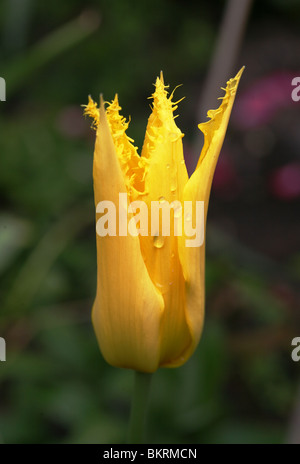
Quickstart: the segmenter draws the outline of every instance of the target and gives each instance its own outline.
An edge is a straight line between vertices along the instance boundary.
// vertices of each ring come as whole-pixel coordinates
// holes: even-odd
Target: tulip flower
[[[128,204],[141,199],[145,204],[150,218],[152,202],[166,203],[187,202],[192,206],[190,221],[195,217],[197,202],[204,202],[203,225],[204,232],[212,179],[227,127],[237,88],[242,73],[242,69],[234,78],[229,80],[219,109],[208,111],[209,120],[197,126],[204,134],[204,145],[195,171],[189,179],[183,155],[182,133],[175,123],[174,114],[178,102],[173,102],[173,93],[169,97],[162,75],[156,81],[151,114],[149,118],[141,156],[126,132],[129,124],[121,114],[117,95],[107,108],[102,100],[99,108],[90,97],[84,113],[93,117],[96,134],[93,169],[96,221],[100,221],[103,210],[96,209],[98,204],[114,204],[116,223],[107,234],[97,235],[97,291],[92,313],[93,324],[102,353],[107,362],[114,366],[134,369],[141,372],[152,373],[160,367],[176,367],[181,365],[191,356],[198,344],[203,327],[204,311],[205,242],[199,246],[187,246],[188,235],[185,228],[180,235],[174,232],[176,210],[171,214],[170,235],[163,235],[159,229],[154,235],[140,226],[137,234],[129,234],[120,220],[126,209],[129,220],[136,216],[128,208]]]

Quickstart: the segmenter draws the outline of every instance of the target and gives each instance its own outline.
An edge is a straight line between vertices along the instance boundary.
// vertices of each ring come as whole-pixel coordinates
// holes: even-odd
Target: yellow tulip
[[[176,367],[182,365],[193,353],[200,339],[204,318],[204,294],[205,246],[187,247],[185,231],[177,237],[173,231],[174,215],[171,219],[170,236],[143,234],[135,235],[118,233],[104,236],[97,235],[97,291],[92,313],[93,324],[103,356],[111,365],[151,373],[162,367]],[[96,207],[101,201],[109,201],[116,205],[117,231],[120,211],[124,205],[119,206],[119,193],[127,194],[128,202],[143,200],[149,208],[152,201],[192,201],[194,214],[196,201],[204,201],[205,223],[213,174],[223,142],[242,69],[234,78],[229,80],[219,109],[207,112],[210,120],[198,126],[205,136],[204,145],[195,171],[189,179],[183,155],[182,133],[175,123],[173,114],[178,105],[172,102],[173,93],[169,98],[162,76],[156,80],[152,112],[149,118],[141,157],[126,132],[129,124],[121,115],[117,95],[106,109],[102,100],[99,109],[90,97],[84,113],[93,117],[96,136],[93,170],[95,203]]]

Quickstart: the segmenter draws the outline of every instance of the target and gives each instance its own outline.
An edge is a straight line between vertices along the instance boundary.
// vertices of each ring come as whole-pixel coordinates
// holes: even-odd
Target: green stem
[[[131,413],[129,427],[128,444],[139,444],[143,443],[147,412],[152,374],[143,373],[135,371],[134,390],[132,400]]]

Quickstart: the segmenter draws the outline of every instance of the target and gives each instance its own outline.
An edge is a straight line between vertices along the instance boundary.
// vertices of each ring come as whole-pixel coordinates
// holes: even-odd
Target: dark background
[[[128,1],[99,0],[58,2],[39,2],[35,0],[2,0],[0,7],[0,76],[7,80],[6,102],[0,102],[0,302],[0,334],[7,342],[7,361],[0,363],[0,443],[125,443],[133,372],[109,367],[101,356],[91,324],[90,314],[96,287],[96,261],[92,169],[94,132],[82,115],[81,104],[86,104],[89,93],[97,100],[100,91],[108,101],[118,92],[124,116],[133,118],[128,132],[140,148],[150,110],[148,98],[153,91],[152,85],[161,69],[171,90],[180,83],[174,97],[187,97],[179,105],[177,124],[185,134],[184,145],[186,162],[191,172],[199,155],[200,132],[197,128],[201,93],[214,52],[226,2],[221,0],[190,2],[176,0]],[[206,318],[203,336],[195,354],[181,369],[159,369],[153,380],[148,435],[150,443],[279,443],[300,440],[299,419],[299,364],[291,360],[291,340],[300,335],[299,296],[300,256],[299,241],[300,157],[299,103],[291,99],[291,78],[300,75],[300,6],[298,0],[266,0],[254,2],[230,77],[246,64],[215,176],[209,208],[207,235]]]

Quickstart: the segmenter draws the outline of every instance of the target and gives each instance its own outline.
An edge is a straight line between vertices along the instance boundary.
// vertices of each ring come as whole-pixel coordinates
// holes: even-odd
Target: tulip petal
[[[130,368],[145,372],[153,372],[158,368],[160,355],[160,323],[164,305],[163,299],[150,278],[141,254],[139,238],[130,235],[121,237],[117,232],[116,236],[97,236],[97,293],[92,314],[93,323],[100,347],[104,357],[111,364],[118,367]],[[119,225],[119,193],[127,193],[126,184],[118,158],[103,104],[100,109],[100,120],[97,131],[93,169],[95,201],[96,207],[100,201],[110,201],[116,206],[117,230]]]
[[[164,234],[162,230],[162,219],[156,230],[150,230],[148,236],[140,236],[141,248],[150,277],[164,298],[165,308],[161,323],[161,348],[160,365],[163,365],[177,358],[191,343],[189,330],[186,322],[184,308],[184,280],[178,253],[177,236],[174,236],[174,211],[170,205],[181,198],[188,177],[183,155],[182,139],[183,135],[175,123],[173,113],[177,106],[172,101],[172,95],[168,98],[162,75],[156,81],[153,97],[153,109],[148,122],[142,154],[142,158],[147,158],[148,164],[145,173],[145,189],[147,193],[143,198],[147,205],[149,214],[149,224],[154,222],[154,214],[150,214],[151,208],[156,201],[162,210],[166,210],[166,214],[170,219],[170,229]]]
[[[183,194],[183,201],[193,201],[193,212],[192,217],[195,218],[195,201],[204,201],[205,218],[204,221],[204,235],[206,229],[205,225],[210,191],[214,172],[225,135],[240,78],[244,68],[242,68],[235,78],[229,80],[220,107],[216,110],[209,111],[208,116],[212,119],[198,126],[204,134],[204,145],[195,171],[185,186]],[[205,268],[205,236],[203,245],[199,247],[186,247],[186,241],[187,237],[183,234],[179,239],[179,254],[185,281],[186,305],[186,318],[190,331],[192,339],[191,345],[181,359],[174,366],[180,365],[192,354],[198,343],[201,335],[204,317],[204,290],[205,284],[204,280]]]

